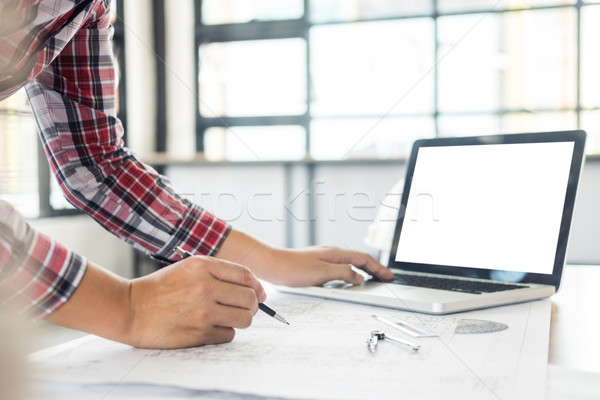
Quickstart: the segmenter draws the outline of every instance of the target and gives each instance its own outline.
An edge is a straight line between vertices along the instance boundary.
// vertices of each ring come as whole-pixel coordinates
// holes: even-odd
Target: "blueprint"
[[[273,292],[266,303],[290,322],[288,327],[262,313],[257,314],[251,327],[238,331],[232,343],[177,350],[152,350],[138,349],[93,336],[89,336],[60,347],[43,351],[31,356],[36,381],[94,387],[103,394],[96,399],[121,399],[117,394],[125,388],[139,388],[148,385],[177,388],[182,393],[226,393],[244,398],[266,397],[292,399],[433,399],[543,399],[545,395],[551,301],[545,300],[444,316],[435,316]],[[463,318],[489,320],[508,325],[508,329],[492,333],[456,334],[455,329],[459,320]],[[373,314],[400,319],[433,331],[439,337],[413,338],[372,318]],[[374,354],[369,352],[366,343],[371,331],[378,329],[421,345],[419,351],[414,352],[392,342],[382,341]]]

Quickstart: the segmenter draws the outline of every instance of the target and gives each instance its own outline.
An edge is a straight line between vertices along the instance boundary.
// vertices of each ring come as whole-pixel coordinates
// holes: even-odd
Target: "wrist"
[[[277,250],[241,232],[232,229],[216,254],[215,257],[235,263],[243,265],[249,268],[258,277],[268,279],[263,276],[273,263],[276,258]]]
[[[79,330],[124,343],[130,343],[131,333],[130,281],[90,263],[81,282],[69,300],[61,307],[46,318],[50,322],[70,328]]]
[[[124,339],[119,341],[132,345],[136,345],[135,341],[136,337],[134,326],[135,326],[135,310],[133,302],[133,292],[134,280],[130,279],[125,281],[122,289],[123,291],[121,295],[119,319],[121,328],[118,334]]]

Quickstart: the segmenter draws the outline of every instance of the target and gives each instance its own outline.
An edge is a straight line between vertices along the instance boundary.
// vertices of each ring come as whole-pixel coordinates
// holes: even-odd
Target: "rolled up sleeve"
[[[27,315],[34,319],[40,319],[50,314],[68,301],[80,283],[85,273],[87,261],[64,246],[32,228],[12,206],[5,202],[0,200],[0,304],[10,309]]]

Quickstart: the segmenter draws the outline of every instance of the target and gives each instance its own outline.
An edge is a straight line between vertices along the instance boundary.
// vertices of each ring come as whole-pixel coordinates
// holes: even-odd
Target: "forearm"
[[[72,296],[65,304],[45,319],[51,322],[66,327],[90,333],[123,343],[132,344],[132,339],[130,335],[132,319],[130,315],[129,297],[131,284],[129,280],[120,277],[89,262],[84,277]]]
[[[250,268],[255,275],[272,283],[290,286],[305,286],[321,284],[330,280],[341,279],[354,284],[359,284],[363,281],[363,277],[352,269],[350,265],[360,268],[385,280],[390,280],[393,276],[391,271],[381,265],[369,255],[357,251],[328,246],[315,246],[302,249],[280,249],[271,247],[239,231],[232,230],[227,237],[215,257],[242,264]]]
[[[181,246],[195,254],[212,255],[228,233],[228,226],[204,210],[179,196],[168,179],[140,161],[123,144],[123,126],[116,116],[116,77],[110,40],[112,33],[107,13],[78,30],[74,38],[64,46],[50,67],[42,72],[26,87],[51,167],[65,196],[74,206],[88,214],[109,231],[141,250],[175,261],[179,259],[174,252],[175,246]],[[87,48],[95,50],[87,54]]]
[[[267,245],[244,233],[234,229],[232,229],[215,255],[215,257],[247,266],[258,277],[272,282],[276,281],[276,274],[278,254],[279,250]]]

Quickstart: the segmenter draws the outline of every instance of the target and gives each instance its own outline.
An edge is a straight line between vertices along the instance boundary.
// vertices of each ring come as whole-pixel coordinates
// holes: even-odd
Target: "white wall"
[[[228,221],[234,226],[274,246],[290,245],[296,247],[308,245],[310,237],[307,220],[314,217],[316,221],[316,243],[335,245],[375,253],[363,240],[380,203],[395,183],[404,176],[404,167],[401,163],[347,164],[323,164],[314,168],[313,179],[309,180],[306,165],[294,164],[291,175],[291,187],[288,194],[284,194],[285,170],[283,164],[248,164],[243,165],[223,164],[180,165],[167,168],[167,174],[181,191],[189,193],[192,200],[203,200],[198,202]],[[567,261],[573,263],[600,264],[600,160],[588,160],[584,167],[575,209]],[[311,189],[317,195],[313,217],[309,215],[307,194]],[[293,208],[293,217],[285,211],[284,198]],[[286,215],[288,227],[282,217]],[[291,239],[285,236],[291,232]]]
[[[307,165],[301,163],[288,165],[277,163],[246,163],[242,165],[218,163],[193,166],[188,165],[170,166],[166,172],[180,194],[195,202],[229,223],[235,228],[250,234],[274,246],[303,247],[311,244],[310,220],[314,220],[316,225],[314,241],[319,244],[334,245],[373,252],[362,242],[369,224],[373,221],[379,205],[388,191],[404,174],[403,165],[353,164],[342,166],[331,164],[316,166],[311,177]],[[314,206],[309,210],[310,193],[314,193]]]
[[[229,222],[235,227],[275,246],[303,247],[310,244],[309,221],[312,217],[316,222],[316,243],[334,245],[375,253],[363,240],[379,205],[388,191],[404,174],[404,166],[400,164],[350,164],[346,165],[326,164],[315,167],[312,181],[304,164],[293,164],[287,172],[283,164],[207,164],[192,166],[170,166],[166,171],[181,194],[197,202]],[[32,220],[32,225],[97,263],[125,277],[130,277],[133,269],[133,252],[131,247],[103,229],[88,216],[78,216]],[[577,263],[600,264],[600,160],[589,160],[584,167],[574,215],[567,262]],[[314,216],[308,214],[308,193],[311,189],[317,194]],[[291,185],[285,190],[286,172]]]
[[[374,249],[370,248],[364,242],[368,227],[374,220],[377,212],[386,195],[399,179],[403,179],[405,174],[404,163],[383,165],[374,164],[341,166],[333,164],[319,166],[315,170],[315,180],[318,184],[317,196],[316,243],[325,244],[374,253]]]
[[[600,159],[588,160],[584,166],[575,206],[571,234],[567,256],[568,262],[584,264],[600,264]]]
[[[284,171],[282,167],[270,165],[237,166],[230,164],[219,164],[199,167],[177,166],[169,167],[167,174],[173,182],[179,194],[198,204],[228,222],[238,229],[248,233],[267,243],[277,246],[286,246],[286,231],[283,202],[284,196]]]
[[[313,243],[332,245],[364,251],[375,254],[375,250],[365,245],[363,241],[369,225],[374,219],[380,203],[391,188],[404,174],[404,164],[375,163],[365,164],[349,163],[343,166],[330,163],[314,166],[311,174],[309,165],[300,163],[285,164],[277,163],[250,163],[238,164],[216,163],[195,165],[179,165],[167,167],[166,173],[180,193],[227,221],[235,228],[250,234],[274,246],[287,247],[303,247]],[[310,234],[310,220],[315,222],[314,239]]]

